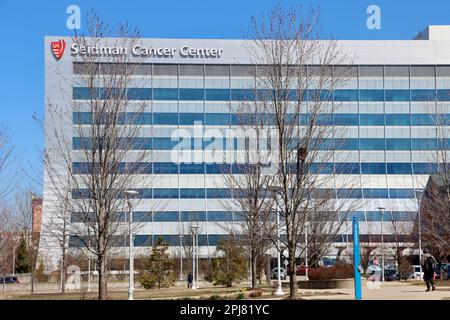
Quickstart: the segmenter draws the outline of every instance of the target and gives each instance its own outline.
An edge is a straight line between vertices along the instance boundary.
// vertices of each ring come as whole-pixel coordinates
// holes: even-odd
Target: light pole
[[[281,276],[281,252],[280,233],[280,223],[279,212],[277,209],[277,245],[278,249],[277,256],[277,274],[278,278],[277,285],[277,289],[275,293],[275,295],[284,295],[284,292],[282,291]]]
[[[385,281],[384,272],[384,240],[383,227],[384,217],[383,219],[385,208],[383,207],[378,207],[381,217],[381,268],[382,270],[381,275],[383,283]]]
[[[179,236],[180,252],[180,273],[179,278],[181,282],[183,279],[183,258],[182,243],[183,235],[180,234]]]
[[[420,280],[423,280],[422,273],[422,250],[421,231],[421,200],[423,193],[423,191],[421,190],[415,190],[415,193],[416,199],[418,203],[418,231],[419,251],[419,256],[420,276]]]
[[[134,190],[127,190],[123,193],[125,193],[127,197],[127,202],[129,210],[129,283],[128,300],[133,300],[134,298],[133,294],[134,292],[134,264],[133,245],[132,222],[132,203],[130,199],[130,197],[135,196],[139,193],[138,192]]]
[[[196,265],[198,262],[197,258],[198,252],[197,253],[198,248],[197,237],[199,226],[195,225],[191,225],[190,228],[191,228],[192,236],[192,241],[193,247],[192,245],[193,261],[193,271],[192,269],[193,280],[192,289],[197,289],[198,287],[197,283],[198,281],[198,265]]]
[[[280,227],[280,214],[279,210],[276,210],[277,230],[277,283],[277,289],[274,294],[277,295],[284,295],[284,293],[282,289],[281,278],[281,245],[280,236],[281,232]],[[279,189],[281,187],[275,186],[270,186],[269,188],[274,194],[275,199],[278,195]]]
[[[14,278],[15,275],[15,254],[16,256],[15,251],[15,244],[13,239],[13,249],[12,264],[12,274]]]

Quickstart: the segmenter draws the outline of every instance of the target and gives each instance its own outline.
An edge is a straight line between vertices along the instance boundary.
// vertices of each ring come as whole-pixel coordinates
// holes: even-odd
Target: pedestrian
[[[433,292],[435,290],[434,275],[434,265],[438,263],[437,262],[435,258],[429,253],[427,249],[423,250],[424,255],[422,259],[423,280],[424,279],[425,280],[427,288],[426,292],[429,292],[431,287]]]
[[[188,285],[188,289],[191,289],[192,288],[193,278],[192,272],[191,271],[188,275],[187,279]]]

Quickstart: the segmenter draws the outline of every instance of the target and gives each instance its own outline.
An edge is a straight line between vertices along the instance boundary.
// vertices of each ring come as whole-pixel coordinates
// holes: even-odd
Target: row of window
[[[133,221],[138,222],[215,222],[236,221],[240,221],[244,220],[242,212],[222,211],[163,211],[157,212],[137,211],[133,211]],[[380,211],[366,211],[362,212],[340,213],[339,217],[339,221],[346,220],[351,221],[353,217],[357,217],[361,221],[415,221],[418,212],[412,211],[385,211],[382,218]],[[82,222],[84,220],[79,217],[85,217],[85,214],[76,213],[72,213],[71,218],[72,223]],[[118,221],[123,222],[127,222],[129,218],[127,212],[120,212],[118,215]],[[338,221],[337,215],[335,221]]]
[[[135,189],[138,193],[137,198],[146,199],[220,199],[240,198],[248,196],[248,192],[244,189],[214,188],[142,188]],[[319,198],[360,199],[410,199],[415,197],[414,189],[387,188],[375,188],[351,189],[345,188],[337,189],[328,189],[324,188],[320,189],[304,191],[304,195],[313,198]],[[89,198],[91,194],[89,189],[72,189],[72,199],[82,199]],[[260,196],[263,197],[268,197],[272,196],[271,192],[267,190],[262,190]]]
[[[129,162],[127,163],[119,163],[116,169],[118,173],[137,174],[236,174],[243,174],[251,172],[255,172],[256,165],[235,164],[213,163],[180,163],[180,164],[169,162]],[[431,174],[436,173],[440,170],[438,164],[428,163],[386,163],[382,162],[366,163],[317,163],[309,164],[306,169],[311,173],[326,174],[330,174],[334,173],[339,174]],[[92,164],[84,162],[72,162],[72,169],[74,174],[90,174],[92,171]],[[289,167],[289,171],[293,173],[297,171],[296,164],[292,163]]]
[[[212,101],[248,101],[259,100],[263,101],[275,99],[279,101],[284,100],[297,101],[298,97],[297,91],[293,90],[288,90],[277,92],[267,89],[216,89],[208,88],[204,89],[192,88],[133,88],[121,89],[107,88],[109,89],[100,88],[90,89],[86,87],[74,87],[72,98],[79,100],[102,99],[153,100]],[[441,101],[450,101],[450,89],[388,89],[384,90],[380,89],[338,89],[331,91],[310,89],[302,91],[303,101],[318,101],[316,100],[330,101],[432,101],[436,100]]]
[[[164,241],[167,245],[176,247],[182,245],[191,244],[192,234],[184,234],[181,238],[179,234],[162,235],[156,234],[154,235],[135,235],[133,238],[133,243],[135,247],[147,247],[156,244],[157,240],[160,239]],[[198,234],[198,246],[217,246],[220,240],[226,238],[228,235],[218,234]],[[415,240],[414,235],[412,236],[405,234],[393,235],[395,234],[384,234],[383,239],[385,243],[396,242],[410,242]],[[83,239],[75,235],[69,235],[69,248],[82,247],[88,243],[89,239]],[[111,245],[114,247],[129,247],[129,237],[117,236],[111,238]],[[360,234],[360,242],[372,242],[376,243],[381,241],[382,236],[379,234]],[[334,242],[339,243],[352,242],[352,234],[340,234],[335,237]],[[286,241],[286,235],[282,234],[280,237],[282,241]],[[95,241],[91,239],[90,243],[95,243]],[[300,239],[300,243],[302,243],[303,239]]]
[[[159,137],[142,137],[115,139],[114,141],[108,141],[100,139],[93,140],[91,137],[72,137],[72,144],[73,150],[81,150],[92,149],[93,143],[95,143],[95,149],[101,149],[112,148],[128,150],[235,150],[244,150],[248,148],[248,144],[243,139],[209,138],[181,138]],[[450,139],[420,138],[341,138],[332,139],[328,138],[318,140],[312,139],[309,142],[313,150],[402,150],[406,151],[415,150],[436,150],[447,149],[450,143]],[[295,148],[299,145],[303,145],[303,142],[292,139],[290,147]],[[267,145],[266,150],[271,147]]]
[[[147,112],[143,113],[124,113],[117,115],[116,114],[114,120],[110,114],[102,114],[92,118],[92,113],[86,112],[73,112],[73,124],[82,125],[115,123],[116,124],[149,125],[217,125],[223,126],[248,124],[255,123],[263,123],[267,125],[273,125],[276,123],[274,114],[268,114],[257,116],[265,118],[258,118],[253,114],[208,113],[151,113]],[[441,114],[436,116],[428,114],[322,114],[317,116],[315,120],[317,125],[356,126],[432,126],[438,124],[450,124],[450,114]],[[308,114],[301,114],[298,118],[299,125],[306,125],[310,123],[312,117]]]

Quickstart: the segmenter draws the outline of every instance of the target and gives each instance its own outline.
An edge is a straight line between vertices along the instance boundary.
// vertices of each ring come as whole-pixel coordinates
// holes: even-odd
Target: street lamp
[[[280,227],[280,219],[279,214],[280,216],[279,210],[276,210],[277,226],[277,279],[277,289],[274,294],[277,295],[284,295],[284,293],[282,289],[281,276],[281,245],[280,236],[281,232]],[[269,189],[275,194],[275,198],[278,195],[279,187],[277,186],[271,186]]]
[[[383,219],[385,208],[383,207],[378,207],[379,212],[380,210],[381,218],[381,255],[382,260],[381,262],[382,272],[381,274],[383,283],[385,281],[384,272],[384,240],[383,227],[384,217]]]
[[[192,234],[192,243],[193,263],[193,271],[192,269],[193,280],[192,289],[198,289],[198,283],[197,285],[198,279],[198,232],[199,226],[195,225],[191,225],[190,227]]]
[[[130,199],[131,197],[135,196],[139,193],[138,192],[134,190],[127,190],[123,193],[125,193],[127,197],[127,202],[129,210],[129,283],[128,300],[132,300],[134,299],[133,295],[134,291],[134,263],[133,246],[132,223],[132,203]]]
[[[419,258],[420,276],[420,280],[422,280],[423,279],[422,274],[422,249],[421,230],[421,199],[423,194],[423,190],[414,190],[416,199],[418,203],[418,226],[419,254]]]
[[[180,273],[179,277],[181,282],[183,279],[183,253],[182,249],[183,241],[182,243],[183,237],[183,236],[181,233],[179,236],[180,252]]]

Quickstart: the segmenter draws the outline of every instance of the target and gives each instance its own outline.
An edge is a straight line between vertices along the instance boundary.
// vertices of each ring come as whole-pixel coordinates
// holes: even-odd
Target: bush
[[[341,279],[352,278],[354,277],[353,270],[353,266],[348,264],[340,264],[335,266],[327,267],[322,267],[314,268],[309,270],[308,275],[309,280],[324,280]]]
[[[209,299],[210,300],[219,300],[224,299],[219,295],[211,295]]]
[[[236,298],[237,300],[241,300],[245,299],[245,294],[242,292],[241,292],[237,294]]]
[[[255,298],[256,297],[261,297],[263,293],[262,290],[253,290],[255,291],[251,291],[249,294],[249,297]]]

